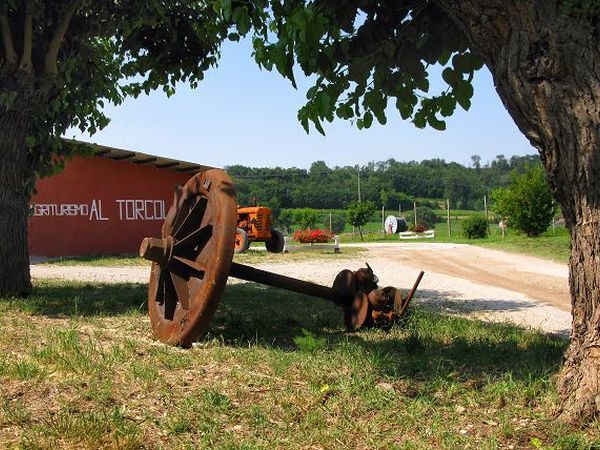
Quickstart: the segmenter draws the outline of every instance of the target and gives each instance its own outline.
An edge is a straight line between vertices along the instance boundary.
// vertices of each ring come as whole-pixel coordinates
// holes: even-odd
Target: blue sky
[[[127,100],[118,107],[107,107],[105,111],[112,120],[108,127],[91,137],[72,131],[66,136],[111,146],[219,167],[236,164],[258,167],[295,167],[308,168],[313,161],[324,160],[330,167],[360,164],[392,158],[402,161],[442,158],[468,165],[472,154],[480,154],[484,163],[499,154],[507,156],[528,154],[536,152],[513,123],[494,90],[491,76],[485,68],[477,73],[474,82],[476,91],[469,112],[459,109],[447,122],[447,130],[442,132],[431,129],[419,130],[390,108],[387,125],[381,126],[375,121],[369,130],[359,130],[349,122],[338,120],[325,126],[326,137],[313,130],[307,135],[296,119],[297,109],[303,105],[310,81],[299,76],[299,87],[297,91],[278,74],[260,70],[253,60],[248,42],[230,43],[225,45],[219,67],[211,70],[196,91],[182,84],[173,97],[167,98],[162,92]]]

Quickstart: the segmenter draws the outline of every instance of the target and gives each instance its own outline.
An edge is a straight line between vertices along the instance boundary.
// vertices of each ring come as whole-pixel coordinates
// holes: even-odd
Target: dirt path
[[[509,253],[467,245],[447,244],[443,245],[429,244],[399,244],[395,246],[369,246],[371,253],[376,257],[411,266],[418,266],[427,272],[433,272],[467,280],[479,284],[498,287],[524,294],[532,299],[546,303],[568,312],[570,311],[570,298],[568,282],[568,269],[566,265],[552,262],[529,256]]]
[[[279,263],[258,264],[257,266],[278,273],[330,286],[338,271],[346,268],[356,270],[368,261],[380,279],[380,286],[394,286],[406,289],[411,287],[419,271],[424,270],[426,274],[422,281],[416,301],[442,313],[466,315],[492,321],[512,322],[568,336],[570,325],[568,278],[568,271],[565,265],[537,258],[460,244],[420,243],[396,244],[355,244],[368,249],[367,254],[354,259],[326,260],[312,259]],[[101,282],[132,282],[147,283],[150,267],[101,267],[79,266],[65,267],[35,264],[30,268],[33,278],[55,278]],[[240,282],[230,278],[231,283]]]

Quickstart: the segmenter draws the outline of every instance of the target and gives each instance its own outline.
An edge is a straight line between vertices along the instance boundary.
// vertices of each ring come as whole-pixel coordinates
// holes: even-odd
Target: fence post
[[[416,200],[414,203],[414,223],[416,229],[417,223],[417,211]]]
[[[288,240],[289,240],[288,236],[284,236],[284,244],[283,251],[284,253],[288,253]]]
[[[483,198],[484,200],[484,208],[485,216],[487,227],[488,236],[490,236],[490,229],[488,212],[487,203],[487,197],[485,194]]]
[[[448,238],[452,237],[451,236],[451,232],[450,213],[450,202],[448,197],[447,202],[447,220]]]
[[[340,236],[336,235],[334,237],[334,253],[340,253],[341,249],[340,250],[339,237]]]

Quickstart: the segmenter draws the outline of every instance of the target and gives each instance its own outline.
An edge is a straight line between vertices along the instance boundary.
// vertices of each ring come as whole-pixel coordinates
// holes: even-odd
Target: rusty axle
[[[348,304],[352,301],[353,297],[347,293],[341,292],[328,287],[309,282],[262,270],[238,263],[232,262],[230,273],[233,277],[291,291],[332,301],[340,306],[344,306]]]

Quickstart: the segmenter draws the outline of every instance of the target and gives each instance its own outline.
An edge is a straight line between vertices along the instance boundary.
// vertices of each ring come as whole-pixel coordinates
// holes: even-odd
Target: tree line
[[[412,207],[414,199],[433,199],[430,206],[437,207],[435,199],[450,198],[455,209],[482,209],[483,197],[495,188],[506,186],[510,183],[512,172],[522,173],[531,165],[541,165],[538,155],[514,156],[508,159],[503,154],[482,165],[480,156],[472,155],[472,163],[469,167],[442,159],[402,162],[392,159],[360,166],[329,167],[324,161],[313,162],[309,169],[291,168],[255,168],[238,165],[229,166],[225,168],[235,181],[239,204],[250,205],[256,199],[259,203],[268,205],[275,209],[308,207],[323,209],[345,208],[351,201],[357,200],[359,180],[361,199],[396,210],[400,206],[404,210]]]

